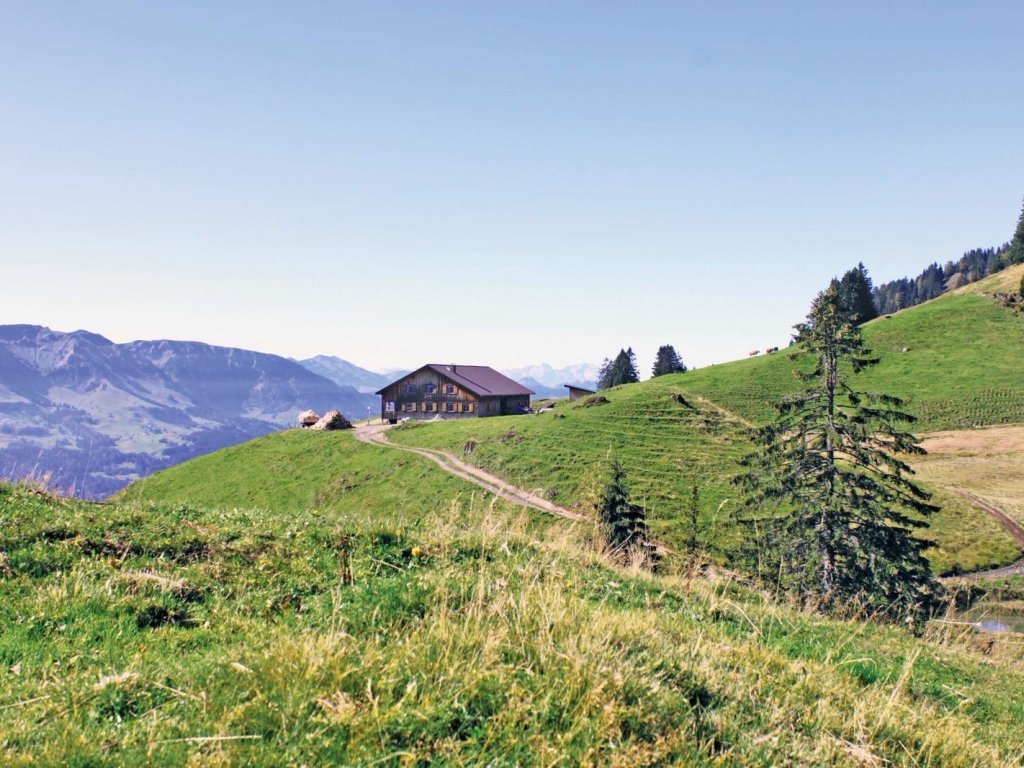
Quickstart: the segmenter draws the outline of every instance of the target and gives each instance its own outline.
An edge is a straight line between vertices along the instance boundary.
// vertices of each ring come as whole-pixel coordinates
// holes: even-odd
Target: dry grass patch
[[[921,479],[947,489],[961,488],[974,494],[1003,511],[1017,522],[1024,525],[1024,426],[936,433],[927,436],[923,444],[930,454],[914,461],[914,468]]]

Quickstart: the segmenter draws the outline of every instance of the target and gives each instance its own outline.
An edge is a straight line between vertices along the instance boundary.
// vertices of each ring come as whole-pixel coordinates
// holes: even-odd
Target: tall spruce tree
[[[598,389],[606,389],[623,384],[639,382],[639,375],[636,365],[636,358],[631,346],[628,349],[621,349],[615,359],[610,363],[602,367],[599,374]]]
[[[677,352],[672,345],[661,345],[658,350],[652,371],[653,377],[674,373],[686,372],[687,368]]]
[[[742,461],[747,471],[736,479],[746,489],[745,509],[772,512],[744,519],[755,526],[765,551],[760,553],[765,578],[826,610],[842,612],[853,608],[907,614],[931,609],[939,590],[923,552],[927,545],[913,535],[937,508],[928,503],[928,495],[907,477],[913,472],[899,456],[923,453],[915,437],[901,428],[914,419],[902,411],[899,398],[858,391],[849,383],[856,373],[878,361],[870,358],[858,328],[844,315],[838,286],[834,284],[817,296],[805,322],[796,326],[798,343],[817,361],[813,371],[802,375],[808,388],[778,403],[775,423],[753,432],[756,450]]]
[[[872,282],[863,263],[858,263],[858,265],[844,274],[838,282],[841,309],[848,319],[855,325],[859,325],[878,316],[878,312],[873,296],[873,289]]]
[[[620,356],[620,384],[639,382],[639,372],[636,362],[636,356],[631,347],[627,347],[624,358]]]

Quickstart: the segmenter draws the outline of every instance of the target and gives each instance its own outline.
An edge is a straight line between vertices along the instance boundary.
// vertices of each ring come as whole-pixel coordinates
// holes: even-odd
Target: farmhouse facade
[[[381,399],[381,419],[395,423],[399,418],[428,419],[437,417],[448,418],[471,418],[525,413],[529,411],[530,397],[534,392],[488,366],[428,364],[398,379],[377,392]]]

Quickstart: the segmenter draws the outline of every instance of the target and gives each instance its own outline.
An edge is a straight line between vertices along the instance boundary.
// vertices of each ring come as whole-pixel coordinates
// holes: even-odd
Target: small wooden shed
[[[595,394],[594,390],[571,384],[565,384],[564,386],[569,390],[569,401],[573,402],[587,396]]]

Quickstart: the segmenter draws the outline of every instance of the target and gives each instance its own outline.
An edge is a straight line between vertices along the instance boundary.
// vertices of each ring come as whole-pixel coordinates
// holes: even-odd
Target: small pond
[[[1000,612],[999,604],[993,605],[977,605],[958,615],[957,620],[975,623],[981,631],[994,632],[1003,632],[1024,633],[1024,614],[1011,612]]]

